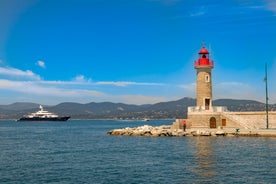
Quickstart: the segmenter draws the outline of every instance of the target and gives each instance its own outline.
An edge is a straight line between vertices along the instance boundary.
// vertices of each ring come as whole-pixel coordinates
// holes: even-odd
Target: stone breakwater
[[[141,126],[132,128],[126,127],[128,128],[110,130],[110,131],[106,132],[111,135],[124,136],[148,136],[157,137],[161,136],[168,137],[172,137],[193,136],[242,136],[263,137],[276,137],[276,131],[270,132],[247,131],[245,131],[237,132],[233,130],[212,129],[211,131],[210,129],[206,130],[201,129],[199,130],[193,130],[189,129],[184,132],[183,130],[179,129],[172,129],[172,127],[167,125],[157,126],[143,125],[145,126]]]

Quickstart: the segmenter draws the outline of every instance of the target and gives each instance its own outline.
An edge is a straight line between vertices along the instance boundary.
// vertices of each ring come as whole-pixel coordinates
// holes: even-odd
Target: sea
[[[0,120],[0,183],[48,183],[69,184],[84,183],[107,184],[125,183],[129,184],[152,183],[170,183],[174,184],[193,183],[276,183],[276,138],[252,137],[146,137],[114,136],[106,134],[110,130],[120,128],[141,126],[146,124],[155,126],[172,124],[173,120],[130,121],[126,120],[119,121],[115,120],[70,120],[66,122],[18,122],[10,120]]]

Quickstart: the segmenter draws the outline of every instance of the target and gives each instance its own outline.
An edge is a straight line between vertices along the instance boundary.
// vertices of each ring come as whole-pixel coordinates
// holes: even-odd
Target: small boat
[[[43,109],[42,105],[39,106],[40,110],[36,112],[26,115],[25,115],[16,121],[66,121],[71,117],[69,116],[59,116],[53,113],[47,111]]]

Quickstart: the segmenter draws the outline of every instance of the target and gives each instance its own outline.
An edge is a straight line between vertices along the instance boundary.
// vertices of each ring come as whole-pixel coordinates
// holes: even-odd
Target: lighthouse
[[[175,129],[183,129],[182,121],[185,120],[187,129],[197,129],[200,133],[197,135],[205,135],[205,133],[200,131],[200,129],[221,129],[226,128],[239,130],[239,128],[252,129],[254,130],[258,127],[265,128],[265,123],[262,122],[265,116],[265,112],[230,112],[226,106],[213,106],[212,103],[213,98],[212,93],[212,70],[214,67],[214,62],[210,58],[210,54],[203,44],[203,46],[198,53],[198,59],[194,63],[194,67],[196,71],[196,98],[196,106],[188,106],[187,119],[177,119],[173,125]],[[270,117],[273,117],[276,123],[276,112],[270,112]]]
[[[198,110],[204,110],[208,111],[212,110],[212,75],[211,70],[213,69],[214,65],[213,61],[209,59],[209,51],[205,48],[204,44],[198,54],[198,60],[194,62],[194,68],[195,68],[197,72],[196,79],[196,92],[197,100],[196,105]]]

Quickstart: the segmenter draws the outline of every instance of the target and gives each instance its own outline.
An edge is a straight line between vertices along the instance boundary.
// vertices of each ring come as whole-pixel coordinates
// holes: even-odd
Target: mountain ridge
[[[62,115],[71,116],[72,119],[142,119],[146,118],[153,119],[187,118],[187,107],[196,105],[196,99],[192,98],[185,97],[178,100],[165,102],[161,102],[153,104],[149,104],[139,105],[119,103],[107,102],[91,102],[83,104],[79,103],[71,102],[63,102],[56,105],[50,106],[44,105],[45,109],[52,112]],[[38,110],[39,104],[35,103],[25,102],[17,102],[7,105],[0,105],[0,119],[17,119],[24,115]],[[225,106],[231,111],[265,111],[265,104],[254,100],[221,99],[213,100],[213,106]],[[276,110],[276,104],[269,104],[269,110]]]

